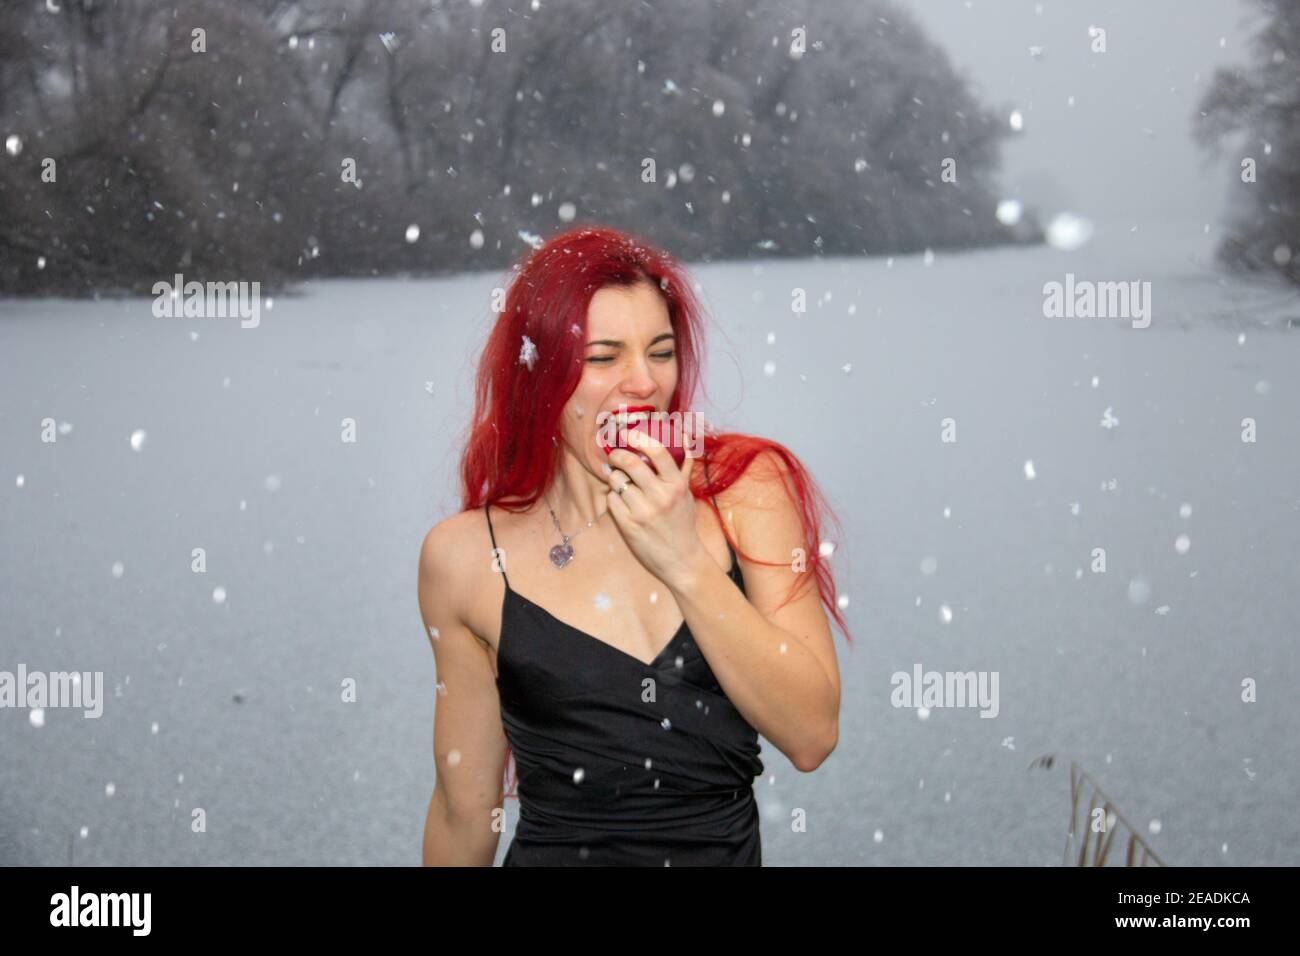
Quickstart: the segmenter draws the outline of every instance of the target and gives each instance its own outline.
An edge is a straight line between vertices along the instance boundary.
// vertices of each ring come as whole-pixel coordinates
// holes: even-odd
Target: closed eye
[[[586,360],[590,363],[605,363],[613,361],[614,356],[604,356],[602,357],[593,357]],[[666,352],[652,353],[652,357],[663,359],[669,359],[673,357],[675,353],[672,349]]]

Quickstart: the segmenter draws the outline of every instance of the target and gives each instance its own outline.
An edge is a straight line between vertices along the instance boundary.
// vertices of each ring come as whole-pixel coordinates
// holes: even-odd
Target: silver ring
[[[622,495],[626,489],[628,483],[625,481],[624,485],[617,488],[615,490],[617,494]]]

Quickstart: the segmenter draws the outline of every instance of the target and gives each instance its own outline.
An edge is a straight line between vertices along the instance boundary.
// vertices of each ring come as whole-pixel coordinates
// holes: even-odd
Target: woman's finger
[[[652,487],[657,477],[651,469],[640,457],[630,450],[622,448],[615,448],[609,455],[609,461],[614,468],[622,469],[637,486],[644,490]]]
[[[676,463],[662,442],[640,431],[629,431],[628,436],[629,444],[643,452],[650,457],[659,478],[670,481],[674,471],[678,470]]]

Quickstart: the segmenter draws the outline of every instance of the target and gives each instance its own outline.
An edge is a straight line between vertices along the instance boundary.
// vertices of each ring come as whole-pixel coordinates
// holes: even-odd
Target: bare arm
[[[746,589],[743,595],[702,548],[678,581],[667,582],[719,684],[747,721],[804,772],[815,770],[837,746],[839,733],[840,679],[832,633],[814,579],[803,579],[796,598],[781,608],[795,573],[790,566],[758,564],[738,554]],[[781,562],[806,545],[792,485],[785,476],[785,466],[776,456],[764,453],[728,491],[724,511],[734,514],[734,526],[741,548],[760,559]]]
[[[436,778],[424,828],[423,859],[424,866],[492,866],[504,821],[502,781],[507,742],[500,721],[499,696],[487,649],[464,623],[458,610],[465,606],[464,545],[455,541],[455,517],[436,525],[424,539],[419,560],[418,595],[422,619],[434,653],[437,677],[433,738]]]

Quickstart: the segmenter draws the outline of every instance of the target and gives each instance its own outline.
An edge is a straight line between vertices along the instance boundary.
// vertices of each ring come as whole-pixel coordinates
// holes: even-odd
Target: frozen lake
[[[1208,264],[1212,239],[1197,228],[1181,235],[1105,230],[1073,254],[1042,247],[905,257],[728,263],[694,267],[712,318],[704,411],[720,427],[769,435],[799,453],[821,483],[848,532],[832,558],[857,646],[836,637],[844,683],[840,746],[816,773],[803,775],[764,740],[766,775],[757,781],[766,865],[1059,865],[1069,818],[1069,760],[1079,760],[1168,863],[1190,865],[1300,864],[1300,659],[1296,559],[1300,552],[1300,327],[1300,296],[1279,286],[1219,277]],[[104,716],[51,708],[37,727],[25,709],[0,709],[0,864],[419,864],[423,821],[434,777],[430,745],[436,673],[415,600],[417,550],[428,527],[457,508],[453,479],[474,364],[490,318],[488,298],[504,271],[444,280],[321,281],[276,299],[254,330],[233,319],[155,319],[149,301],[0,300],[1,575],[0,669],[104,671]],[[1070,272],[1082,279],[1151,282],[1152,324],[1141,330],[1125,319],[1044,318],[1042,286]],[[890,704],[892,673],[924,669],[999,672],[999,714],[935,707],[927,718]],[[512,799],[497,858],[505,854],[519,807]],[[357,420],[357,443],[340,442],[341,419]],[[206,549],[207,574],[191,573],[191,549]],[[42,443],[43,419],[73,426]],[[791,313],[793,288],[806,290],[808,313]],[[207,833],[190,832],[192,809],[206,811]],[[940,442],[942,419],[954,418],[957,442]],[[1106,573],[1092,573],[1093,548],[1106,548]],[[808,832],[791,832],[793,809],[806,810]],[[1256,420],[1257,442],[1242,442],[1242,418]],[[357,681],[357,703],[339,700],[346,678]],[[1051,753],[1053,770],[1028,769],[1034,757]],[[1256,682],[1258,702],[1242,702],[1244,679]]]

